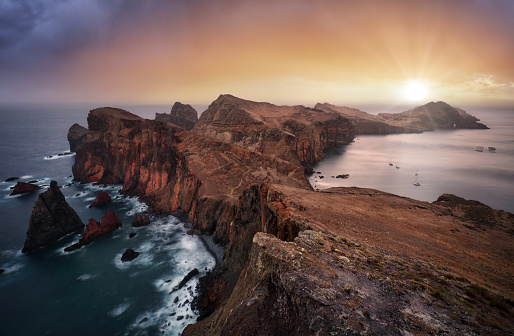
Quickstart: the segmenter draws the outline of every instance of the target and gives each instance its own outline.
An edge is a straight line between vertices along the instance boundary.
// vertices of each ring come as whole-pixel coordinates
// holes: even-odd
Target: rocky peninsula
[[[202,282],[204,290],[196,305],[207,309],[204,319],[186,328],[183,335],[262,335],[453,334],[499,334],[513,330],[514,268],[514,218],[512,214],[448,195],[433,203],[417,201],[374,190],[357,188],[335,188],[314,192],[304,176],[312,164],[322,159],[329,148],[349,143],[360,129],[354,119],[324,107],[282,106],[245,100],[229,95],[222,95],[209,106],[190,131],[166,121],[146,120],[121,109],[103,108],[92,110],[88,116],[88,132],[75,148],[74,178],[82,182],[118,183],[123,185],[122,193],[141,196],[155,213],[178,211],[188,214],[195,230],[214,235],[215,242],[227,246],[221,272]],[[382,115],[384,126],[395,132],[415,130],[414,124],[397,125]],[[456,123],[452,110],[426,104],[426,109],[436,108],[436,113],[448,113],[457,127],[481,128],[475,124]]]

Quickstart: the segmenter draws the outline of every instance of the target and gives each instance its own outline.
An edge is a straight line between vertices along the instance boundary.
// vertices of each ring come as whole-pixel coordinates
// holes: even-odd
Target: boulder
[[[110,196],[107,192],[103,191],[100,191],[97,195],[97,196],[93,202],[89,207],[101,206],[111,201],[111,197]]]
[[[71,152],[75,152],[79,146],[80,146],[88,131],[88,129],[76,123],[70,127],[67,137],[70,145],[70,150]]]
[[[132,249],[128,248],[123,254],[121,258],[121,261],[124,262],[128,262],[133,260],[139,256],[140,252],[137,252]]]
[[[72,232],[82,229],[84,225],[74,209],[69,206],[58,186],[56,181],[52,181],[48,190],[40,194],[34,205],[28,228],[27,235],[22,252],[29,252],[48,244]]]
[[[144,214],[136,214],[133,219],[132,222],[132,226],[135,227],[139,227],[146,226],[150,224],[150,219],[148,215]]]
[[[23,182],[17,182],[12,193],[10,194],[11,196],[21,194],[33,192],[37,190],[41,189],[41,187],[31,183]]]

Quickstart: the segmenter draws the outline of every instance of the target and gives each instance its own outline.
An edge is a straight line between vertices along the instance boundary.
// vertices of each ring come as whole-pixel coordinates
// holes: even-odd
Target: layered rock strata
[[[332,147],[347,144],[353,139],[353,129],[348,119],[335,112],[327,112],[302,106],[279,106],[263,102],[256,102],[245,100],[229,95],[221,95],[202,114],[192,131],[203,136],[210,137],[248,149],[258,153],[266,154],[289,161],[295,164],[309,165],[320,161],[324,156],[325,150]]]
[[[64,236],[75,231],[82,229],[84,225],[78,215],[69,205],[66,201],[64,196],[58,186],[56,181],[51,181],[49,189],[40,194],[33,207],[26,238],[22,252],[29,252],[55,241]]]
[[[75,178],[83,182],[118,183],[123,185],[122,192],[142,196],[150,205],[153,212],[170,212],[179,210],[188,214],[196,229],[215,235],[215,241],[227,244],[231,234],[236,202],[245,189],[256,183],[270,182],[310,189],[302,167],[271,156],[255,152],[227,143],[188,132],[171,124],[150,120],[145,120],[126,111],[110,108],[102,108],[91,111],[88,117],[89,131],[77,152],[73,172]]]
[[[156,113],[155,118],[156,121],[159,121],[172,123],[187,130],[190,130],[194,127],[198,120],[198,114],[196,110],[192,106],[188,104],[183,104],[177,101],[173,106],[169,114],[163,113]]]

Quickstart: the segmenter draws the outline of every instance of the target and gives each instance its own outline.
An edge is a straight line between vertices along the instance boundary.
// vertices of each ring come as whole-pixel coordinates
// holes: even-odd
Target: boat
[[[418,182],[416,182],[412,185],[416,186],[420,186],[422,185]]]
[[[483,152],[484,148],[484,146],[476,146],[476,149],[475,150],[479,152]]]
[[[494,147],[488,147],[488,151],[491,152],[496,152],[496,148]]]

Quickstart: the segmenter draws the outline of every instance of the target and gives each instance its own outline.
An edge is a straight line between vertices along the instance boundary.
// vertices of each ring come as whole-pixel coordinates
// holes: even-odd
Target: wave
[[[68,151],[64,151],[57,154],[51,155],[49,155],[43,158],[45,160],[53,160],[68,157],[77,155],[76,154],[76,153]]]
[[[109,316],[114,317],[120,316],[122,314],[130,307],[130,303],[126,302],[123,302],[117,306],[112,310],[108,313]]]

